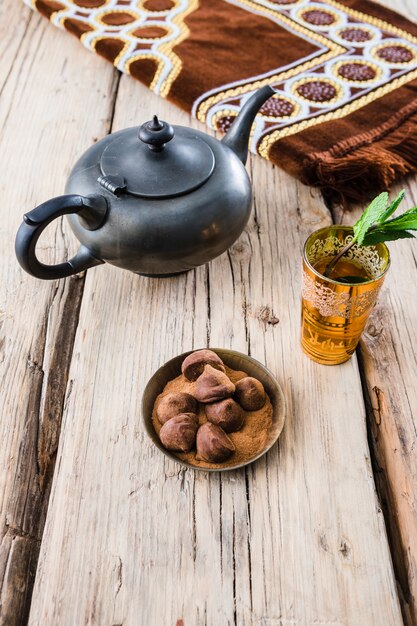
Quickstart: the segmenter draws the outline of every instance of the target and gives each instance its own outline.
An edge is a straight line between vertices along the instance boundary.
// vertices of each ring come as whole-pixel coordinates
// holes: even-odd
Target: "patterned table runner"
[[[417,169],[417,26],[395,13],[367,0],[23,0],[57,25],[76,35],[86,47],[105,57],[121,71],[129,73],[158,94],[171,100],[211,127],[223,131],[227,130],[242,105],[255,89],[265,84],[271,84],[278,92],[261,109],[253,129],[251,149],[307,183],[349,198],[363,199],[375,191],[388,186],[401,176]]]

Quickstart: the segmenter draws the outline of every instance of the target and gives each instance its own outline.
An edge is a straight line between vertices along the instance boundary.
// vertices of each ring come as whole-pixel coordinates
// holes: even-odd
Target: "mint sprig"
[[[354,245],[363,246],[373,245],[387,241],[415,237],[408,231],[413,230],[417,230],[417,207],[413,207],[404,213],[391,219],[388,219],[398,208],[405,196],[405,192],[403,189],[394,200],[388,205],[389,196],[387,192],[383,192],[374,199],[365,210],[353,227],[354,235],[352,241],[339,252],[328,265],[323,275],[329,278],[337,263]]]

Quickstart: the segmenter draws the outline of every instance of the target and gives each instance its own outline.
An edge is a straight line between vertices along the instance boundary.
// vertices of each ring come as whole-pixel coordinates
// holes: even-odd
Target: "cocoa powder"
[[[256,411],[245,411],[245,419],[243,427],[238,431],[227,434],[237,449],[228,461],[221,463],[211,463],[196,459],[196,449],[186,453],[175,453],[178,458],[197,467],[219,469],[244,463],[252,459],[264,450],[268,442],[272,421],[273,409],[269,397],[266,395],[266,401],[263,407]],[[156,413],[157,407],[162,398],[170,392],[184,392],[194,395],[195,382],[190,382],[181,375],[167,383],[161,394],[157,397],[153,408],[152,417],[153,426],[158,435],[162,426],[159,422]],[[247,376],[246,372],[232,370],[226,366],[226,373],[230,380],[234,383]],[[200,426],[207,421],[203,404],[199,404],[198,417]]]

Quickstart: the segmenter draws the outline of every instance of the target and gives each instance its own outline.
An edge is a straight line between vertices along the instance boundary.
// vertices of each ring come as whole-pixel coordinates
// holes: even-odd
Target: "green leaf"
[[[381,224],[385,222],[396,210],[404,198],[405,196],[405,190],[401,190],[396,198],[391,202],[386,210],[381,216],[377,222]]]
[[[371,245],[375,245],[387,241],[391,241],[399,239],[414,238],[414,235],[405,230],[387,231],[382,228],[378,228],[371,231],[366,234],[362,245],[366,246]]]
[[[381,225],[384,229],[392,231],[393,230],[417,230],[417,207],[413,207],[401,215],[388,221]]]
[[[374,199],[369,205],[354,226],[354,234],[357,241],[358,245],[362,245],[366,233],[373,224],[379,221],[382,215],[387,212],[388,192],[383,192]]]
[[[388,194],[383,192],[373,200],[353,227],[354,233],[354,237],[330,262],[325,269],[324,276],[330,276],[336,264],[355,244],[359,246],[368,246],[393,240],[414,238],[414,236],[409,230],[417,230],[417,207],[414,207],[402,214],[389,220],[388,219],[396,210],[406,195],[403,189],[392,202],[387,207],[388,199]]]

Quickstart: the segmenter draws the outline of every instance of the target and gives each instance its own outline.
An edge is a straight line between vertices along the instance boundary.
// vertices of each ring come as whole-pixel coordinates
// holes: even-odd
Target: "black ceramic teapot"
[[[19,263],[29,274],[42,279],[63,278],[105,262],[148,276],[166,276],[186,271],[209,261],[224,252],[240,235],[248,221],[252,200],[251,185],[245,168],[251,127],[256,114],[262,105],[275,91],[266,85],[250,97],[221,142],[197,130],[167,124],[156,117],[139,127],[129,128],[109,135],[88,149],[73,168],[66,186],[66,194],[43,203],[25,215],[16,237],[16,253]],[[64,214],[68,215],[71,227],[81,245],[75,256],[67,262],[55,265],[45,265],[36,258],[36,243],[41,233],[51,221]]]

